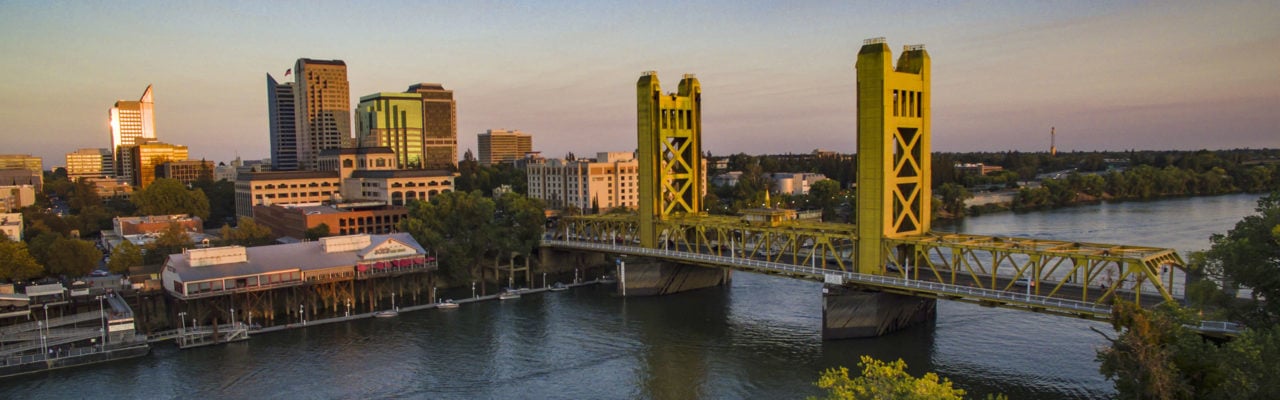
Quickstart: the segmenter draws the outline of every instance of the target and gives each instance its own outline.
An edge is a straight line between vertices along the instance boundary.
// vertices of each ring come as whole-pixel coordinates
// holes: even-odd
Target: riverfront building
[[[483,133],[478,134],[478,160],[480,164],[488,166],[506,162],[513,162],[522,158],[527,153],[532,152],[532,136],[516,130],[499,130],[491,129]]]
[[[351,121],[351,111],[346,64],[340,60],[317,60],[302,58],[297,60],[292,70],[295,80],[293,86],[297,155],[298,169],[318,171],[318,159],[323,150],[339,148],[352,140]],[[281,92],[271,91],[277,95]],[[285,106],[278,103],[279,108]],[[286,134],[281,130],[280,135]],[[278,156],[273,155],[273,160]]]
[[[162,273],[163,286],[168,294],[180,300],[186,300],[339,281],[349,281],[436,269],[436,260],[427,258],[427,251],[406,232],[386,235],[353,235],[322,238],[317,241],[254,247],[231,246],[192,250],[169,256]]]
[[[101,178],[115,176],[113,152],[109,149],[101,148],[84,148],[66,154],[65,158],[67,175],[69,180],[73,182],[77,181],[82,178]]]
[[[446,90],[440,83],[421,83],[411,85],[406,92],[420,94],[422,102],[423,162],[421,168],[426,169],[451,169],[457,166],[457,129],[456,106],[452,90]]]
[[[111,149],[115,154],[115,161],[116,175],[133,182],[138,181],[133,174],[138,169],[131,164],[134,158],[127,153],[122,154],[121,151],[131,146],[143,143],[145,139],[156,140],[154,106],[152,88],[149,84],[138,101],[117,101],[109,111],[111,140]]]

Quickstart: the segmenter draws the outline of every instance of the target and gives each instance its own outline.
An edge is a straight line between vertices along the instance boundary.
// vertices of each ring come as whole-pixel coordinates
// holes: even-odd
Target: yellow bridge
[[[1148,306],[1174,301],[1174,272],[1185,264],[1173,249],[1094,243],[946,233],[931,231],[931,60],[922,45],[906,46],[895,67],[883,38],[868,39],[859,51],[856,67],[858,100],[856,225],[797,220],[793,211],[771,209],[749,210],[741,216],[707,216],[701,203],[704,190],[701,139],[701,86],[693,75],[684,75],[677,93],[662,94],[656,73],[646,71],[637,82],[639,189],[638,213],[564,217],[542,243],[549,249],[635,256],[684,264],[754,271],[810,279],[857,290],[905,295],[919,298],[948,299],[1097,319],[1108,318],[1113,300],[1121,298]]]

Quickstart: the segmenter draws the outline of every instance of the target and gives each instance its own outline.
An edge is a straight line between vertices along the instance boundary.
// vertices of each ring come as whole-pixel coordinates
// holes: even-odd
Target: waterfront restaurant
[[[360,279],[433,269],[437,267],[436,259],[427,256],[425,249],[406,232],[381,235],[364,234],[321,238],[317,241],[253,247],[230,246],[189,250],[169,256],[162,273],[164,288],[173,297],[183,300],[341,280]]]

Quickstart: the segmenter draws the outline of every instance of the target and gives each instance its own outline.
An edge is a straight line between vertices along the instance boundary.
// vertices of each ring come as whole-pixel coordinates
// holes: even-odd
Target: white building
[[[543,200],[547,208],[558,209],[573,206],[588,212],[597,206],[601,212],[620,207],[631,209],[638,207],[638,162],[632,152],[600,152],[595,159],[542,159],[530,160],[525,165],[529,197]]]
[[[812,173],[772,173],[769,178],[775,183],[773,192],[779,194],[802,195],[807,195],[812,184],[827,179],[824,174]]]

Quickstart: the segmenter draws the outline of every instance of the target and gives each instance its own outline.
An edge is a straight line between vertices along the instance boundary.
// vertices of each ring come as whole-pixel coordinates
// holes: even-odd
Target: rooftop
[[[269,272],[298,269],[302,271],[351,266],[378,258],[402,258],[407,255],[425,255],[427,251],[406,232],[381,235],[356,235],[329,237],[314,241],[243,248],[227,247],[188,251],[181,254],[170,255],[166,265],[166,274],[174,273],[181,282],[192,282],[213,279],[247,276]],[[191,259],[194,255],[197,260],[196,265],[207,264],[203,266],[193,266]],[[212,252],[210,257],[204,257],[205,252]]]

